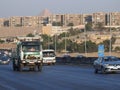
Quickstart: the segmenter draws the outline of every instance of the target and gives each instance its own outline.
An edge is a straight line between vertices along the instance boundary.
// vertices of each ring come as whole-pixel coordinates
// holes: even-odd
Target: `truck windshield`
[[[40,46],[38,45],[24,45],[23,47],[22,45],[22,50],[25,52],[33,52],[40,51]]]
[[[43,57],[55,57],[55,53],[53,52],[43,52]]]

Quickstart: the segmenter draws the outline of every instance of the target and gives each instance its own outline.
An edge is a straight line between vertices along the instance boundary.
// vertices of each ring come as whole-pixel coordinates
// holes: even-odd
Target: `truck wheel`
[[[12,64],[13,68],[13,72],[14,71],[16,70],[15,65],[15,58],[13,58]]]
[[[55,63],[52,63],[52,65],[55,65]]]
[[[38,67],[38,71],[40,71],[41,73],[42,69],[42,64],[41,64],[36,67]]]
[[[13,71],[16,71],[16,67],[13,63]]]
[[[18,68],[19,69],[17,70],[21,72],[23,68],[23,65],[21,63]]]

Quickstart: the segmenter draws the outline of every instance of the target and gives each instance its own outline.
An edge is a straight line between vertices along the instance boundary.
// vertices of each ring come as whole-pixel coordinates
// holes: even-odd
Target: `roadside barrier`
[[[79,64],[93,64],[94,60],[98,59],[96,58],[98,57],[83,57],[79,58],[75,57],[71,57],[67,58],[68,57],[64,58],[66,57],[56,57],[56,61],[59,65],[61,63],[62,64],[66,64],[64,63],[68,64],[66,63]]]

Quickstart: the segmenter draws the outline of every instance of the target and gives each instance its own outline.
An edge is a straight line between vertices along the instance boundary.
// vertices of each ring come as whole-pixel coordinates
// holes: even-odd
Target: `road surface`
[[[0,90],[120,90],[120,73],[108,74],[94,74],[94,70],[92,67],[84,66],[64,65],[46,66],[43,67],[43,71],[41,72],[30,71],[26,69],[22,72],[13,71],[12,68],[11,64],[9,65],[0,65]]]

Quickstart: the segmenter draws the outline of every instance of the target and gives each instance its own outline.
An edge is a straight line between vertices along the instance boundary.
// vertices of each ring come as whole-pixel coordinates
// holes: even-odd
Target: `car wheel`
[[[20,72],[22,72],[23,66],[24,65],[20,64],[19,67],[18,67]]]
[[[101,70],[102,74],[105,74],[106,72],[104,67],[102,67]]]
[[[95,69],[94,72],[96,75],[98,73],[98,69]]]
[[[40,71],[41,73],[42,69],[42,64],[41,64],[39,65],[38,66],[38,71]]]

